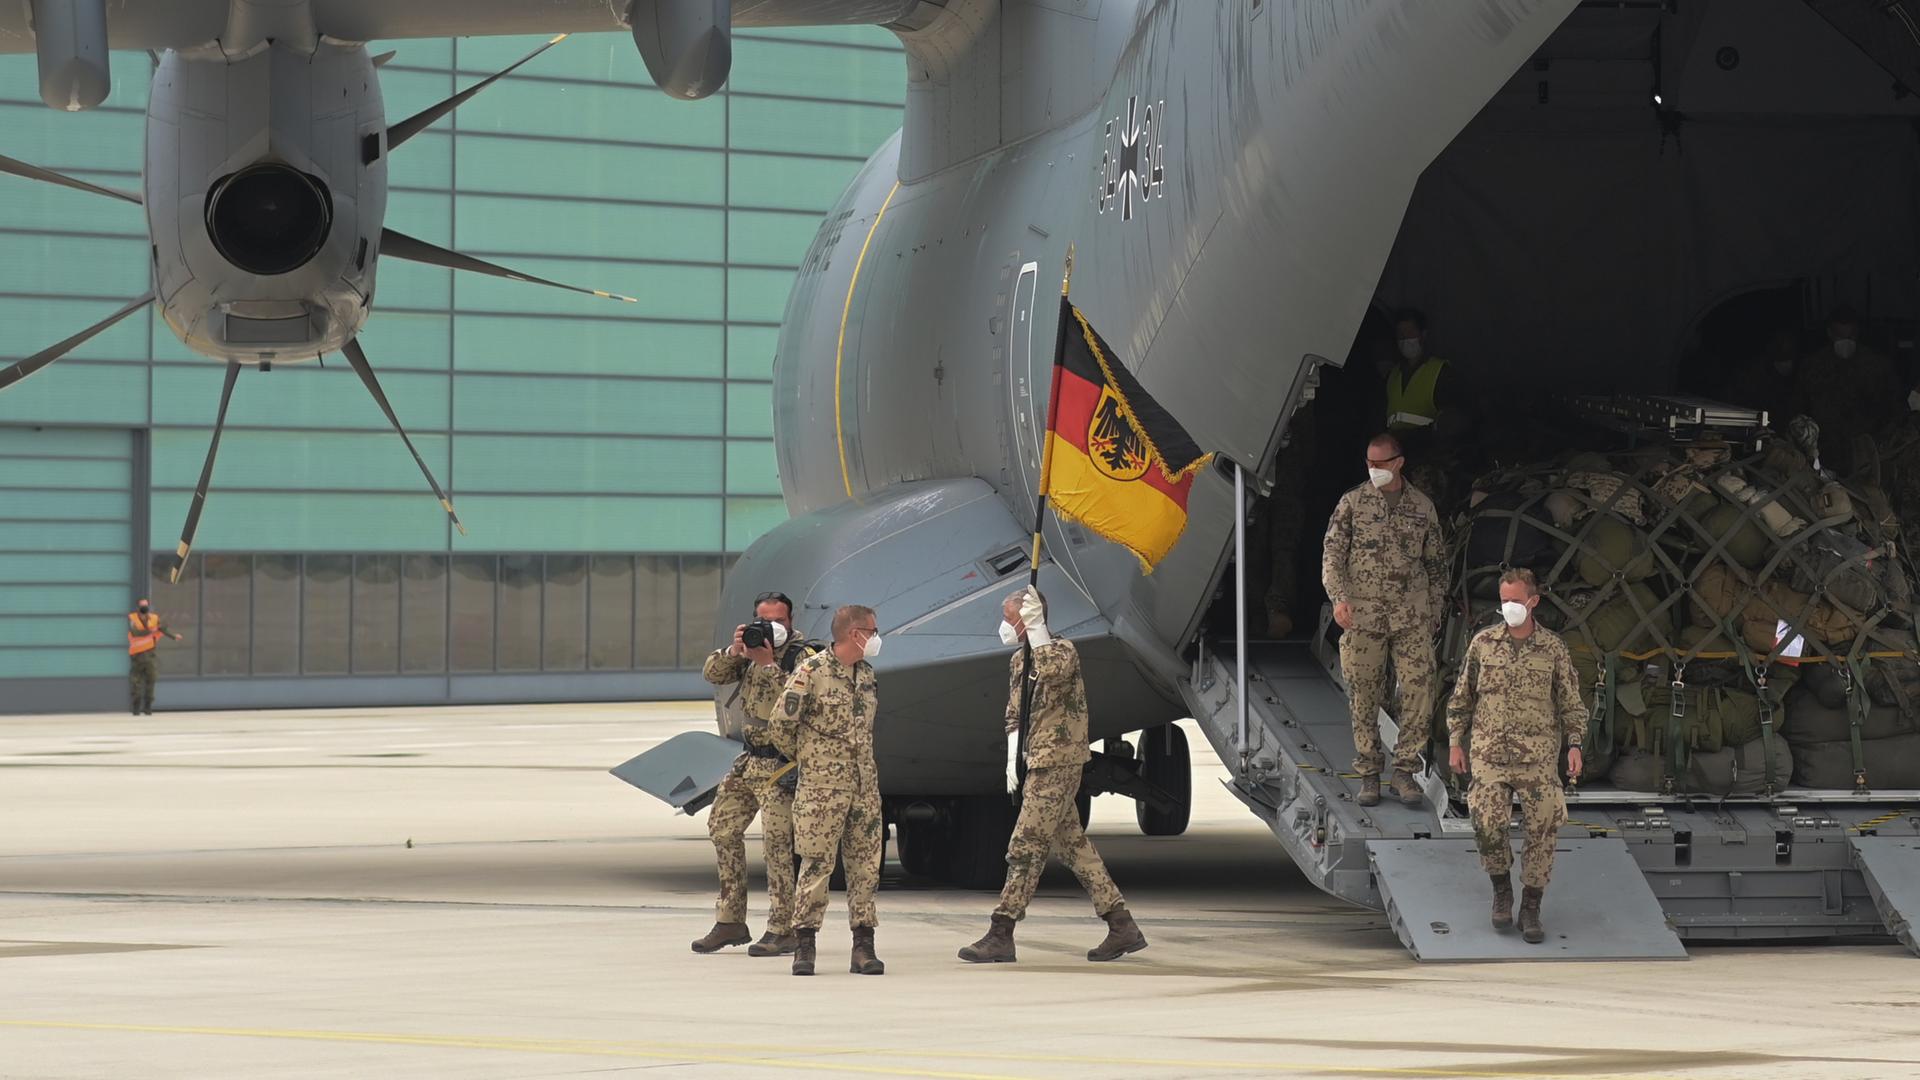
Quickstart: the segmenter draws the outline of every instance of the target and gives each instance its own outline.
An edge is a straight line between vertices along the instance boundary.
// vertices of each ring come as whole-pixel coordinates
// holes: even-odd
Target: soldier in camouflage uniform
[[[1086,694],[1077,650],[1069,640],[1051,638],[1046,626],[1044,597],[1031,587],[1003,600],[1002,638],[1028,642],[1011,655],[1009,698],[1005,719],[1008,734],[1020,732],[1024,684],[1030,683],[1024,750],[1026,774],[1019,814],[1007,851],[1008,874],[986,936],[958,952],[968,962],[1011,962],[1015,960],[1014,925],[1024,917],[1050,853],[1055,851],[1087,891],[1097,914],[1109,925],[1106,939],[1087,954],[1090,961],[1108,961],[1145,948],[1148,943],[1131,917],[1122,896],[1080,823],[1076,802],[1085,763],[1090,759]]]
[[[1421,790],[1413,778],[1432,722],[1436,674],[1434,639],[1444,607],[1447,582],[1446,553],[1438,512],[1429,498],[1402,478],[1405,456],[1393,435],[1376,436],[1366,449],[1370,480],[1343,495],[1329,523],[1323,549],[1322,581],[1343,634],[1339,642],[1342,671],[1348,685],[1356,753],[1354,768],[1361,778],[1360,806],[1376,805],[1380,799],[1380,774],[1385,763],[1376,717],[1387,699],[1389,659],[1398,681],[1397,738],[1391,787],[1397,797],[1412,807],[1421,804]]]
[[[1496,928],[1509,928],[1513,923],[1509,829],[1514,798],[1521,802],[1525,840],[1521,870],[1523,889],[1520,924],[1527,943],[1544,941],[1539,908],[1549,879],[1558,829],[1566,822],[1566,806],[1557,768],[1562,742],[1568,746],[1568,775],[1578,777],[1583,766],[1581,745],[1590,719],[1570,654],[1562,639],[1532,618],[1540,597],[1534,575],[1524,568],[1506,571],[1500,582],[1503,621],[1480,631],[1470,640],[1447,712],[1452,767],[1473,777],[1468,799],[1482,865],[1491,878],[1494,895],[1491,921]],[[1465,746],[1471,738],[1471,763]]]
[[[853,939],[851,971],[858,974],[884,975],[884,965],[875,954],[874,935],[878,920],[875,899],[884,841],[884,824],[873,745],[878,681],[868,660],[879,654],[881,641],[873,609],[851,604],[834,614],[832,647],[801,662],[788,682],[769,729],[775,747],[798,762],[800,777],[793,807],[796,852],[801,856],[794,921],[798,941],[792,968],[794,975],[814,974],[816,935],[823,922],[836,853],[845,869],[849,915]]]
[[[790,954],[798,944],[791,925],[794,890],[792,788],[787,761],[768,739],[767,724],[779,702],[786,681],[798,663],[819,648],[792,635],[792,602],[778,592],[762,594],[756,601],[755,620],[772,623],[785,636],[774,643],[750,650],[743,641],[745,624],[735,629],[733,644],[708,656],[702,673],[708,682],[717,686],[737,685],[748,723],[740,736],[746,747],[718,789],[709,814],[708,831],[716,850],[720,883],[715,925],[706,936],[691,943],[694,952],[709,953],[752,940],[746,923],[747,895],[745,832],[756,816],[760,816],[770,912],[767,932],[747,950],[756,957]]]

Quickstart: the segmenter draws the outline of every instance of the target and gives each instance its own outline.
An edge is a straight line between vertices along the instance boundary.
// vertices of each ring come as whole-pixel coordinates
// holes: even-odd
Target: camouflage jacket
[[[1563,746],[1581,747],[1590,717],[1568,649],[1560,637],[1538,624],[1526,640],[1513,637],[1503,621],[1480,631],[1470,640],[1447,712],[1450,746],[1463,746],[1470,732],[1472,766],[1554,766]]]
[[[801,785],[852,791],[878,790],[878,777],[874,754],[874,727],[877,711],[877,677],[867,661],[857,661],[850,669],[828,648],[801,662],[789,680],[769,728],[772,744],[782,753],[799,763]]]
[[[748,657],[731,655],[723,648],[709,655],[703,668],[703,677],[716,687],[742,683],[743,707],[749,722],[745,736],[750,743],[766,745],[766,727],[773,715],[790,674],[800,662],[819,651],[821,646],[795,637],[776,652],[776,666],[755,665]]]
[[[1437,510],[1427,496],[1407,483],[1397,506],[1390,507],[1386,495],[1366,482],[1344,494],[1330,520],[1323,549],[1322,581],[1331,602],[1352,604],[1356,630],[1379,633],[1408,629],[1433,631],[1444,608],[1448,580],[1447,553]]]
[[[1025,759],[1028,769],[1062,766],[1080,766],[1090,759],[1086,692],[1077,650],[1071,641],[1056,638],[1033,650],[1033,689],[1025,747]],[[1024,649],[1018,649],[1010,657],[1010,686],[1006,717],[1006,731],[1013,732],[1019,727],[1023,673],[1026,669]]]

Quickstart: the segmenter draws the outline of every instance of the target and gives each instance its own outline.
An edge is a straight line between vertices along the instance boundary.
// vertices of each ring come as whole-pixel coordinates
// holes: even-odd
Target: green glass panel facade
[[[143,586],[187,641],[162,649],[169,678],[312,677],[689,670],[706,650],[719,587],[738,552],[785,518],[771,438],[771,370],[788,288],[821,220],[864,160],[900,126],[906,70],[892,36],[873,28],[741,32],[731,86],[702,103],[672,101],[653,89],[627,35],[575,35],[392,154],[388,225],[539,276],[635,297],[628,304],[390,260],[379,263],[374,311],[361,340],[420,453],[451,494],[469,533],[453,531],[409,455],[342,357],[241,373],[193,556],[177,584],[165,583],[219,403],[221,366],[186,349],[157,317],[133,316],[0,397],[0,679],[107,678],[125,671],[124,611]],[[9,362],[80,330],[151,286],[141,211],[82,193],[0,176],[0,362]],[[0,57],[0,125],[7,154],[117,188],[140,188],[149,64],[144,54],[115,54],[113,94],[101,108],[75,115],[45,108],[31,54]],[[519,59],[543,37],[376,42],[399,53],[380,75],[388,117],[407,116]]]

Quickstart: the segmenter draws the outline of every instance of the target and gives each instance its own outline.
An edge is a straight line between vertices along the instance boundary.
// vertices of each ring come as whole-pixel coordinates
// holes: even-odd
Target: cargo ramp
[[[1684,942],[1760,940],[1899,940],[1920,952],[1911,920],[1920,915],[1920,791],[1786,791],[1767,797],[1688,797],[1584,787],[1569,794],[1569,823],[1561,831],[1548,907],[1549,943],[1527,947],[1515,932],[1495,933],[1487,922],[1488,885],[1480,870],[1465,809],[1450,805],[1445,787],[1431,772],[1423,775],[1428,805],[1415,809],[1388,798],[1374,808],[1360,808],[1345,695],[1324,615],[1314,641],[1246,644],[1245,736],[1241,731],[1238,657],[1201,639],[1183,691],[1199,725],[1233,775],[1227,785],[1273,832],[1311,881],[1334,896],[1387,913],[1402,942],[1420,960],[1675,958]]]

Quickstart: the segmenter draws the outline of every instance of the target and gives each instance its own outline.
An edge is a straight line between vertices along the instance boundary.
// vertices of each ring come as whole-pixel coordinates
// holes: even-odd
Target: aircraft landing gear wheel
[[[1175,797],[1179,804],[1173,811],[1164,813],[1143,802],[1136,802],[1136,818],[1141,831],[1147,836],[1175,836],[1183,834],[1189,824],[1192,792],[1190,753],[1185,732],[1175,724],[1144,730],[1140,740],[1142,777]]]
[[[908,875],[919,878],[934,877],[938,868],[937,829],[933,823],[900,821],[894,825],[896,854],[902,870]]]
[[[1006,872],[1006,851],[1016,817],[1016,809],[1004,794],[956,799],[955,818],[946,859],[944,876],[953,884],[964,889],[997,890],[1004,884]]]

